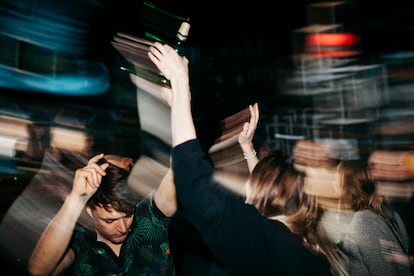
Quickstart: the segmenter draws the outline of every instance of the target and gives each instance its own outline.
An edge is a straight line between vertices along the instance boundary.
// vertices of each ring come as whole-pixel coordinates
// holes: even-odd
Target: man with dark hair
[[[138,201],[139,195],[126,183],[133,163],[131,159],[100,154],[91,158],[86,166],[76,170],[71,191],[56,215],[42,234],[29,260],[29,272],[33,275],[53,275],[68,271],[76,275],[175,275],[173,260],[170,252],[168,240],[168,229],[170,218],[175,212],[177,208],[172,173],[169,169],[162,180],[157,190],[142,200]],[[81,214],[85,208],[92,220],[95,231],[91,232],[77,223]]]

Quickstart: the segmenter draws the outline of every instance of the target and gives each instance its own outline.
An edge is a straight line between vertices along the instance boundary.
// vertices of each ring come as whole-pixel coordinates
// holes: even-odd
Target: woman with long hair
[[[347,258],[346,268],[350,275],[412,275],[411,268],[407,265],[399,264],[391,260],[394,255],[406,255],[409,251],[409,238],[404,223],[398,213],[392,209],[386,198],[377,193],[375,184],[370,177],[368,163],[362,160],[344,160],[338,164],[337,169],[339,178],[338,193],[340,201],[340,208],[343,204],[353,215],[341,242],[341,247]]]
[[[162,88],[162,94],[171,107],[172,145],[172,163],[178,203],[182,207],[188,218],[197,229],[214,256],[219,271],[213,267],[210,275],[332,275],[331,267],[326,255],[307,246],[303,237],[293,232],[287,225],[292,222],[294,231],[301,231],[302,227],[296,227],[293,217],[301,213],[306,199],[303,188],[302,178],[285,158],[278,157],[274,160],[268,159],[260,161],[253,167],[258,170],[252,173],[252,182],[246,185],[246,202],[228,193],[223,193],[214,179],[214,168],[197,137],[191,110],[191,96],[187,57],[178,55],[169,45],[156,43],[150,48],[149,57],[171,83],[171,89]],[[290,185],[294,196],[290,206],[292,212],[286,215],[286,225],[283,221],[284,214],[272,209],[273,196],[275,201]],[[258,105],[250,106],[251,116],[250,121],[245,123],[241,134],[253,133],[258,119]],[[272,174],[269,189],[259,188],[254,182],[256,177],[260,177],[262,168],[265,174]],[[245,159],[255,164],[255,150],[244,154]],[[262,193],[275,193],[260,203],[255,198]],[[276,188],[279,184],[283,189],[272,189],[272,185]],[[266,209],[271,212],[262,214]],[[257,209],[256,204],[262,205]],[[283,193],[279,198],[284,198]],[[261,168],[260,162],[264,162]]]

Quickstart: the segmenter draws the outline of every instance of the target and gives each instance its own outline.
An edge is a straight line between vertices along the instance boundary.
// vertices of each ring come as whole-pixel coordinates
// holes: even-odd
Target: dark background
[[[292,69],[291,61],[293,52],[294,31],[308,25],[307,5],[320,1],[267,1],[263,0],[227,2],[226,1],[154,0],[153,2],[174,13],[190,18],[191,28],[186,46],[190,49],[189,55],[191,66],[194,113],[198,121],[205,121],[204,134],[216,135],[212,128],[218,120],[235,113],[255,101],[262,103],[263,111],[268,112],[298,104],[279,97],[280,85]],[[97,96],[79,96],[59,95],[43,91],[17,90],[0,86],[2,104],[35,110],[39,114],[33,114],[44,120],[53,120],[56,111],[67,106],[92,113],[103,110],[121,112],[128,122],[110,124],[104,121],[89,127],[94,128],[119,130],[126,140],[135,139],[137,124],[136,87],[132,84],[127,74],[118,68],[125,62],[110,43],[116,33],[120,31],[139,34],[143,31],[139,16],[142,6],[142,1],[125,0],[85,1],[78,0],[56,1],[32,1],[0,0],[0,7],[9,7],[9,3],[17,3],[34,7],[33,14],[41,7],[48,6],[46,10],[62,12],[71,18],[81,18],[87,23],[84,30],[87,34],[87,50],[79,56],[86,59],[103,62],[108,68],[110,80],[108,91]],[[397,0],[393,1],[349,0],[346,8],[336,14],[336,21],[343,25],[344,30],[357,33],[361,39],[360,47],[363,60],[376,62],[381,55],[402,51],[414,51],[414,12],[409,1]],[[1,174],[1,205],[3,213],[29,182],[32,174],[25,174],[16,179],[12,175]],[[240,75],[245,77],[258,72],[263,72],[263,77],[239,84],[234,77]],[[0,20],[0,28],[7,31],[7,26],[2,25]],[[125,150],[132,150],[128,143]]]

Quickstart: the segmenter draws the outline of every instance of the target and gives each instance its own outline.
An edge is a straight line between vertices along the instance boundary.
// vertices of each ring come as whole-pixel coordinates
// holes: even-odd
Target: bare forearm
[[[68,248],[69,243],[71,239],[75,225],[86,203],[78,196],[73,196],[69,195],[65,201],[61,208],[42,234],[36,245],[35,249],[33,251],[29,261],[29,270],[32,275],[44,275],[53,273],[56,268],[59,264]]]
[[[170,167],[167,172],[163,178],[157,190],[154,195],[154,201],[158,208],[165,216],[170,217],[175,213],[177,209],[177,205],[176,192],[173,176],[172,170]]]
[[[196,133],[191,110],[191,97],[188,76],[177,76],[176,78],[171,80],[172,86],[172,97],[171,116],[172,138],[172,143],[174,147],[186,141],[196,138]],[[181,94],[179,95],[174,95],[174,93]]]

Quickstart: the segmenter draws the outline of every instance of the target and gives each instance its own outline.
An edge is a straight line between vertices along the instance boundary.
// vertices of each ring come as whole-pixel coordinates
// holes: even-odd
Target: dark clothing
[[[195,228],[188,220],[183,212],[179,208],[172,218],[169,228],[169,237],[171,252],[174,259],[177,276],[208,276],[212,259],[213,259],[209,250],[203,241],[199,233]]]
[[[168,227],[171,220],[164,216],[161,211],[157,208],[151,197],[147,197],[137,205],[131,230],[127,238],[123,243],[119,257],[115,255],[111,249],[105,244],[97,240],[96,233],[79,227],[75,232],[72,239],[71,246],[74,250],[76,254],[76,259],[72,267],[74,275],[131,275],[154,276],[170,276],[175,275],[173,261],[168,242]]]
[[[329,264],[325,258],[315,254],[303,246],[301,239],[291,233],[289,229],[281,222],[269,219],[260,215],[254,206],[243,203],[239,197],[232,196],[217,192],[218,184],[213,181],[214,168],[205,153],[202,149],[198,140],[191,140],[174,147],[172,151],[172,161],[178,201],[188,218],[197,229],[219,264],[222,264],[230,275],[319,275],[331,275]]]

